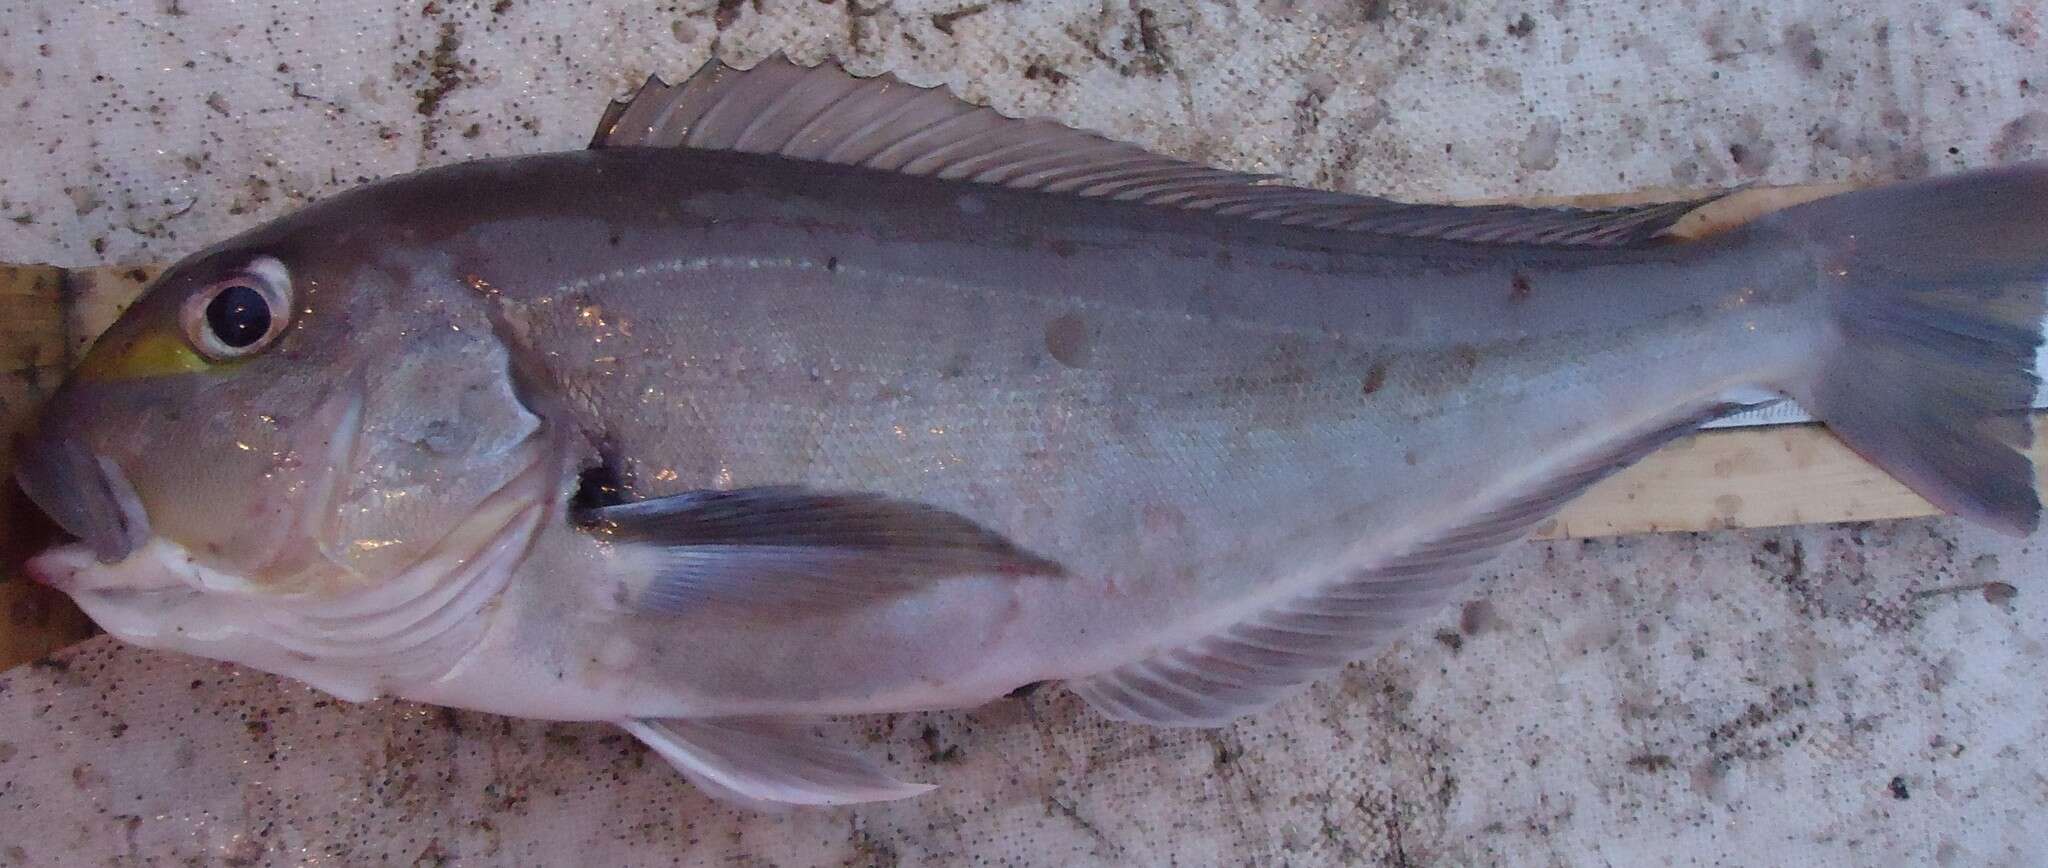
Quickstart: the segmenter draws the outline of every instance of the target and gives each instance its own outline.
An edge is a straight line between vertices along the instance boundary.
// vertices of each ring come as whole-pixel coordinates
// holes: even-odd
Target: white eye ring
[[[200,354],[217,362],[247,357],[263,350],[281,336],[291,322],[293,298],[289,273],[281,261],[266,256],[255,258],[238,271],[193,293],[182,307],[181,320],[188,340]]]

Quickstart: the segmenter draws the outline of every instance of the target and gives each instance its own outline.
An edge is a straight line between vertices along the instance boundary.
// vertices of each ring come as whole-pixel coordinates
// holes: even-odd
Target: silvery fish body
[[[973,706],[1035,682],[1059,681],[1111,717],[1159,725],[1214,725],[1254,711],[1371,650],[1454,599],[1473,570],[1604,476],[1733,408],[1794,396],[1852,445],[1944,508],[2019,533],[2037,524],[2025,420],[2048,270],[2048,168],[2037,165],[1850,194],[1784,212],[1703,242],[1660,235],[1685,206],[1598,213],[1415,206],[1289,187],[1175,161],[1042,122],[1012,120],[897,82],[770,62],[745,73],[714,65],[677,89],[654,84],[609,115],[591,151],[474,162],[376,184],[325,201],[179,263],[97,345],[30,441],[23,486],[82,542],[43,554],[33,568],[125,640],[245,663],[357,700],[383,695],[525,717],[619,722],[709,791],[747,802],[846,803],[922,792],[790,730],[803,716]]]

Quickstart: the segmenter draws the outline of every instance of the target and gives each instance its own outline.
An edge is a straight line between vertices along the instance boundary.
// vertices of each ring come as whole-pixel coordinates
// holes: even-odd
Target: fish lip
[[[152,575],[147,569],[151,559],[163,564],[166,551],[182,551],[160,540],[145,545],[143,551],[116,565],[103,564],[90,547],[80,542],[54,546],[35,555],[26,562],[23,569],[31,579],[68,595],[84,605],[93,600],[167,603],[201,593],[174,572],[161,570]]]
[[[100,565],[97,556],[91,548],[83,543],[74,542],[50,547],[30,558],[23,566],[24,571],[31,580],[62,592],[73,593],[81,589],[85,582],[84,576]]]
[[[14,478],[23,491],[59,527],[82,542],[101,564],[119,563],[141,547],[151,535],[147,513],[126,474],[116,462],[70,439],[46,440],[25,451]]]
[[[69,591],[76,583],[76,578],[82,567],[78,554],[89,554],[90,550],[78,543],[53,546],[33,556],[24,563],[23,569],[28,578],[35,582],[60,591]]]

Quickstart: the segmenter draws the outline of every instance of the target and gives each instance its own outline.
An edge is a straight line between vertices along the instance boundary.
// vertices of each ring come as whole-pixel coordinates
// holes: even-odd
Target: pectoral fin
[[[858,604],[903,593],[933,581],[962,576],[1056,576],[1064,573],[1058,564],[1029,553],[971,520],[947,510],[870,493],[826,493],[791,487],[766,487],[731,491],[705,491],[591,509],[582,514],[586,524],[613,541],[620,566],[616,599],[630,610],[677,615],[708,604],[779,605],[816,608]]]
[[[873,764],[853,754],[833,748],[779,720],[759,718],[722,718],[698,720],[625,720],[618,725],[643,742],[712,798],[755,809],[792,805],[840,805],[901,799],[929,792],[935,786],[897,781]]]

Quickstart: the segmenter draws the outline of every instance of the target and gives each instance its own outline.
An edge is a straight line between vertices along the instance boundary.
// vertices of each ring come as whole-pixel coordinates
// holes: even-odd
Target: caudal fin
[[[1831,317],[1827,344],[1809,381],[1792,386],[1796,397],[1853,449],[1947,512],[2016,534],[2037,529],[2041,510],[2027,449],[2033,440],[2028,414],[2038,382],[2034,367],[2048,301],[2048,163],[2035,163],[1854,192],[1796,207],[1768,218],[1811,250]]]

